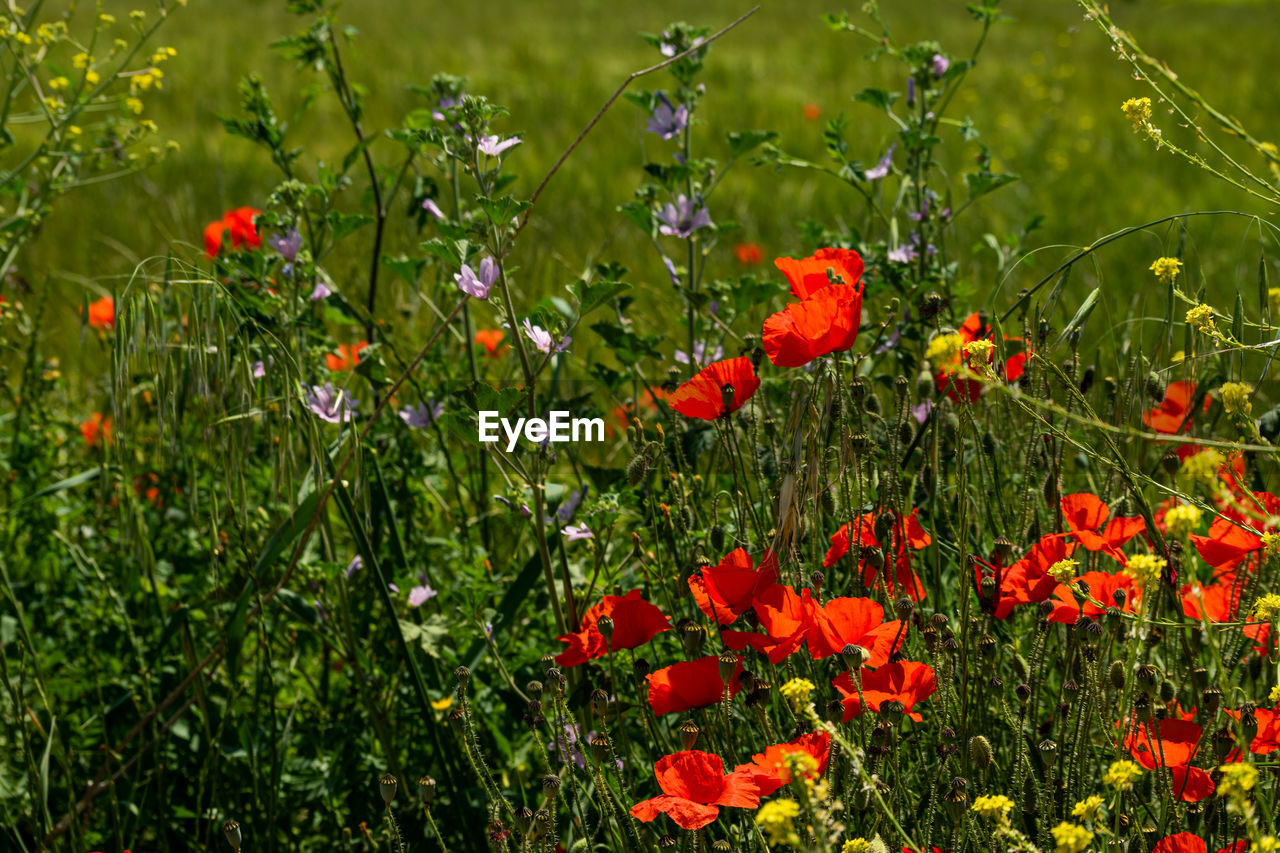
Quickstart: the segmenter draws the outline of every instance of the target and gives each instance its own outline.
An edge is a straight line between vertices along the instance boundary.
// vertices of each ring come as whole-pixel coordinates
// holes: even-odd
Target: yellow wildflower
[[[1280,683],[1272,688],[1268,697],[1271,702],[1276,703],[1280,703]]]
[[[1263,621],[1272,621],[1280,616],[1280,595],[1272,593],[1259,597],[1254,605],[1253,612],[1256,619]]]
[[[1081,826],[1063,822],[1054,827],[1051,831],[1056,844],[1055,853],[1081,853],[1093,839],[1093,834]]]
[[[1204,303],[1200,303],[1186,312],[1185,317],[1185,322],[1194,328],[1203,332],[1209,332],[1214,330],[1214,313],[1212,307]]]
[[[65,90],[69,85],[69,79],[64,76],[58,76],[49,80],[48,83],[49,88],[55,91]]]
[[[453,704],[453,695],[448,695],[438,700],[431,700],[431,705],[434,710],[441,711],[449,710]]]
[[[101,78],[98,72],[91,69],[86,71],[85,76],[85,81],[90,85],[96,85],[100,82]]]
[[[1251,845],[1250,853],[1277,853],[1280,849],[1280,839],[1273,835],[1269,835],[1260,838]]]
[[[86,52],[80,52],[73,57],[72,62],[74,68],[78,70],[83,70],[93,63],[93,58]]]
[[[1173,507],[1166,511],[1164,518],[1167,530],[1171,536],[1180,538],[1184,536],[1197,526],[1203,513],[1198,507],[1183,504]]]
[[[1155,260],[1151,265],[1149,269],[1161,283],[1168,284],[1172,284],[1181,272],[1182,262],[1176,258],[1168,257],[1162,257]]]
[[[135,97],[128,97],[125,102],[126,108],[135,114],[140,114],[143,109],[143,102],[139,99]]]
[[[1140,584],[1144,586],[1154,583],[1159,580],[1167,563],[1165,559],[1149,554],[1138,554],[1130,557],[1125,567],[1127,572]]]
[[[99,21],[104,24],[109,25],[115,23],[116,19],[113,15],[105,13],[99,14]]]
[[[1255,391],[1252,385],[1240,382],[1228,382],[1219,387],[1219,396],[1224,407],[1228,413],[1250,415],[1252,407],[1249,397]]]
[[[977,340],[969,343],[963,347],[964,355],[972,362],[976,362],[980,365],[984,365],[990,359],[995,347],[993,342],[985,340]]]
[[[935,368],[950,365],[958,360],[964,347],[964,340],[959,333],[948,333],[935,336],[929,343],[927,347],[925,357]]]
[[[842,845],[840,853],[867,853],[870,847],[870,843],[865,838],[859,837],[846,840]]]
[[[800,712],[809,704],[811,695],[816,688],[813,682],[804,678],[793,678],[781,686],[780,692],[791,704],[794,710]]]
[[[1150,98],[1146,97],[1130,98],[1123,102],[1121,107],[1126,117],[1132,124],[1135,132],[1148,123],[1152,115],[1152,106]]]
[[[1179,470],[1179,476],[1189,481],[1200,482],[1210,487],[1216,486],[1218,477],[1218,472],[1225,461],[1223,454],[1214,448],[1207,448],[1185,460]]]
[[[1103,777],[1103,783],[1118,791],[1131,791],[1136,781],[1142,772],[1141,768],[1134,762],[1127,760],[1118,760],[1111,764]]]
[[[1003,795],[984,795],[976,798],[971,807],[973,811],[986,818],[1002,821],[1006,821],[1014,805],[1011,799]]]
[[[1071,812],[1072,816],[1090,820],[1095,819],[1104,803],[1104,798],[1099,795],[1092,795],[1080,801],[1075,804]]]
[[[1077,561],[1069,558],[1065,558],[1050,566],[1047,573],[1060,583],[1066,583],[1071,579],[1076,576],[1079,565]]]
[[[756,824],[763,830],[771,844],[779,845],[788,844],[799,840],[794,827],[794,819],[800,815],[800,805],[793,799],[781,799],[767,802],[759,808],[755,820]]]
[[[1236,763],[1219,766],[1221,778],[1217,785],[1215,793],[1219,796],[1229,798],[1238,802],[1245,801],[1256,785],[1259,773],[1255,766],[1249,763]]]

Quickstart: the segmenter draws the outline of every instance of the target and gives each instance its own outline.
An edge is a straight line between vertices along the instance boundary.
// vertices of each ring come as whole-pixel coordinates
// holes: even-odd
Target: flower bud
[[[421,804],[428,809],[433,803],[436,795],[437,787],[436,780],[429,775],[424,775],[418,781],[418,793]]]
[[[236,851],[241,850],[242,837],[240,825],[234,820],[227,820],[224,824],[222,828],[224,836],[230,846]]]
[[[737,656],[730,652],[723,652],[718,657],[718,665],[720,678],[723,685],[727,686],[732,678],[736,669],[738,664],[738,660]]]
[[[458,666],[455,671],[455,676],[459,689],[465,689],[468,684],[470,676],[470,670],[465,666]]]
[[[678,726],[678,731],[683,750],[692,750],[696,744],[700,734],[700,727],[691,719],[687,719]]]
[[[396,795],[397,787],[397,782],[396,778],[393,774],[387,773],[380,777],[379,782],[381,795],[385,805],[390,806]]]
[[[990,742],[984,735],[974,735],[969,742],[968,747],[970,762],[980,769],[985,769],[993,763],[993,750]]]

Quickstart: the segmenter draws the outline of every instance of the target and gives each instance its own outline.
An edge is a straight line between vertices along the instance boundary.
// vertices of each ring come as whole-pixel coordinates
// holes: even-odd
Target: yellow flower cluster
[[[867,853],[870,847],[870,843],[865,838],[859,837],[846,840],[842,845],[840,853]]]
[[[1051,565],[1047,573],[1060,583],[1066,583],[1076,576],[1079,563],[1075,560],[1069,558],[1065,558]]]
[[[1125,567],[1127,572],[1140,584],[1144,586],[1157,582],[1160,578],[1167,563],[1166,559],[1147,554],[1138,554],[1130,557]]]
[[[971,342],[964,346],[964,355],[972,362],[976,362],[979,366],[984,366],[990,359],[995,347],[993,342],[985,340],[978,340]]]
[[[1196,506],[1183,504],[1170,508],[1165,514],[1164,519],[1169,535],[1180,538],[1186,535],[1198,525],[1203,512]]]
[[[1193,482],[1200,482],[1212,488],[1217,484],[1218,472],[1226,459],[1221,452],[1212,448],[1207,448],[1185,460],[1179,471],[1179,476]]]
[[[1280,849],[1280,839],[1273,835],[1269,835],[1260,838],[1250,846],[1250,853],[1277,853]]]
[[[1254,605],[1253,612],[1254,617],[1258,620],[1265,621],[1273,621],[1280,617],[1280,595],[1272,593],[1258,598]]]
[[[780,799],[766,803],[759,808],[755,819],[756,823],[766,835],[770,845],[796,844],[800,840],[795,832],[794,819],[800,815],[800,805],[793,799]]]
[[[1146,97],[1130,98],[1123,102],[1121,107],[1125,117],[1133,124],[1135,132],[1149,122],[1152,115],[1152,106],[1150,98]]]
[[[1093,839],[1093,833],[1078,825],[1062,822],[1051,830],[1056,845],[1054,853],[1081,853]]]
[[[1175,258],[1167,257],[1161,257],[1154,261],[1149,268],[1159,281],[1165,284],[1172,284],[1180,273],[1182,265],[1181,261]]]
[[[1204,303],[1200,303],[1187,311],[1185,315],[1185,322],[1194,328],[1203,332],[1210,332],[1214,330],[1214,312],[1211,306]]]
[[[935,369],[952,364],[958,360],[964,347],[963,337],[957,333],[939,334],[931,339],[926,349],[925,357]]]
[[[1255,766],[1249,763],[1236,763],[1219,766],[1221,778],[1217,785],[1215,793],[1219,796],[1242,802],[1248,799],[1249,793],[1256,785],[1259,773]]]
[[[1269,694],[1269,700],[1274,703],[1280,703],[1280,683],[1272,688]]]
[[[1227,413],[1249,415],[1252,409],[1250,398],[1254,390],[1253,386],[1247,383],[1237,382],[1229,382],[1223,384],[1219,389],[1219,396]]]
[[[995,820],[1006,821],[1014,805],[1013,801],[1009,797],[1002,795],[984,795],[976,798],[971,807],[973,811],[984,817]]]
[[[1118,791],[1131,791],[1137,779],[1141,776],[1142,770],[1136,763],[1128,760],[1118,760],[1111,764],[1103,777],[1103,783]]]
[[[793,708],[798,712],[802,711],[809,703],[810,697],[816,688],[813,682],[804,678],[793,678],[781,686],[780,692],[791,704]]]
[[[1092,795],[1080,801],[1075,804],[1071,812],[1072,816],[1088,820],[1094,819],[1098,814],[1104,803],[1104,798],[1099,795]]]

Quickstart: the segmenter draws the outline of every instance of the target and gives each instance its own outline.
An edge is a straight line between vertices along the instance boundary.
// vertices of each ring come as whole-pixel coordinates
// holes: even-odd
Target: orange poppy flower
[[[1168,384],[1161,403],[1143,414],[1143,421],[1150,428],[1160,433],[1171,434],[1189,431],[1194,413],[1189,409],[1196,393],[1196,382],[1180,380]],[[1206,395],[1203,401],[1203,411],[1208,411],[1212,401]]]
[[[114,328],[115,322],[114,299],[109,296],[105,296],[88,304],[88,324],[92,329],[103,330]]]
[[[1143,517],[1116,517],[1108,521],[1109,506],[1091,493],[1079,493],[1061,497],[1060,504],[1064,518],[1071,532],[1067,535],[1080,543],[1086,550],[1104,552],[1123,564],[1126,560],[1120,548],[1145,528]],[[1097,531],[1105,522],[1106,526],[1100,535]]]
[[[810,121],[817,120],[821,114],[821,108],[815,103],[810,102],[805,104],[803,108],[803,113],[805,118]]]
[[[1196,754],[1201,738],[1202,728],[1193,722],[1181,719],[1167,718],[1154,724],[1142,723],[1126,738],[1124,745],[1134,759],[1145,768],[1153,770],[1167,768],[1173,775],[1173,792],[1180,800],[1196,802],[1211,795],[1216,787],[1207,772],[1190,764]]]
[[[649,642],[656,635],[670,629],[669,619],[656,606],[643,599],[640,590],[636,589],[623,596],[605,595],[600,603],[589,609],[583,618],[581,631],[557,638],[569,647],[555,658],[557,664],[563,667],[572,667],[603,656],[612,651],[635,648]],[[607,639],[598,627],[599,619],[608,615],[613,621],[612,635]]]
[[[251,249],[258,248],[261,244],[261,236],[258,232],[253,219],[262,212],[252,207],[241,207],[224,213],[223,217],[208,224],[204,230],[203,236],[206,254],[211,258],[216,257],[219,253],[225,238],[229,238],[233,249],[237,249],[243,246]]]
[[[716,704],[722,699],[726,684],[721,678],[718,656],[710,655],[696,660],[679,663],[656,671],[646,676],[648,684],[648,699],[655,715],[660,716],[668,713],[685,711]],[[739,656],[727,685],[730,698],[738,692],[738,677],[742,669],[742,660]]]
[[[793,781],[786,761],[787,755],[808,754],[816,760],[818,766],[805,777],[816,780],[826,772],[830,756],[830,734],[824,731],[804,734],[789,742],[768,746],[764,752],[753,755],[750,763],[739,765],[734,772],[749,772],[761,795],[768,796]]]
[[[500,356],[506,351],[506,347],[500,346],[506,337],[504,331],[497,329],[482,329],[475,332],[474,343],[483,346],[488,356],[496,358]]]
[[[739,263],[744,266],[752,266],[760,264],[763,259],[763,253],[761,248],[758,244],[752,243],[740,243],[735,246],[734,251],[736,257]]]
[[[881,543],[874,534],[875,513],[866,513],[855,522],[845,524],[830,539],[831,545],[824,558],[823,568],[831,568],[849,553],[851,541],[856,539],[863,548],[861,567],[863,584],[873,589],[879,570],[870,560],[870,552],[881,548],[886,544],[891,545],[894,552],[894,570],[884,572],[885,584],[891,597],[897,597],[899,591],[917,601],[926,597],[923,585],[910,566],[910,550],[920,550],[931,544],[931,537],[918,521],[918,510],[913,510],[905,520],[895,514],[895,522],[889,543]]]
[[[654,770],[662,795],[638,802],[631,808],[630,815],[643,822],[651,822],[664,813],[682,829],[695,830],[703,828],[718,819],[719,807],[755,808],[759,805],[760,793],[749,771],[736,770],[727,776],[723,772],[723,762],[720,757],[697,750],[687,750],[664,756],[656,762]]]
[[[738,548],[726,556],[715,566],[704,566],[688,578],[688,584],[698,606],[709,618],[723,625],[731,624],[743,613],[750,609],[760,595],[777,582],[777,561],[772,552],[766,551],[758,568],[753,568],[752,559],[744,548]]]
[[[360,341],[354,344],[339,344],[336,351],[325,355],[326,366],[332,371],[346,371],[355,367],[360,361],[359,353],[368,346],[367,341]]]
[[[1251,513],[1232,508],[1224,508],[1223,516],[1214,519],[1206,535],[1191,534],[1190,538],[1202,558],[1211,566],[1220,570],[1233,570],[1252,554],[1260,554],[1264,548],[1263,535],[1276,532],[1272,520],[1280,516],[1280,499],[1268,492],[1259,491],[1252,494],[1266,513],[1266,518],[1259,518],[1255,508]]]
[[[720,637],[731,650],[740,651],[748,646],[767,656],[771,663],[776,664],[795,652],[806,639],[810,625],[809,612],[811,601],[811,592],[806,588],[798,595],[792,587],[775,584],[757,595],[751,606],[764,633],[723,630]]]
[[[870,653],[863,664],[872,667],[883,666],[905,638],[902,623],[896,620],[883,622],[884,611],[881,605],[868,598],[842,597],[831,599],[823,606],[809,600],[808,611],[810,626],[807,636],[809,651],[816,661],[838,654],[848,645],[860,646]]]
[[[679,388],[670,397],[670,407],[686,416],[708,420],[716,420],[738,410],[758,389],[760,381],[756,375],[750,359],[745,356],[711,363]]]
[[[79,428],[87,446],[91,448],[96,447],[100,443],[108,445],[112,443],[112,417],[104,417],[100,412],[94,412],[90,417],[81,423]]]
[[[1253,711],[1257,722],[1257,732],[1250,745],[1250,752],[1260,755],[1267,755],[1280,748],[1280,712],[1275,709],[1257,708]],[[1225,709],[1225,713],[1238,721],[1241,711]]]
[[[1106,609],[1092,602],[1096,600],[1107,607],[1116,606],[1116,592],[1124,593],[1122,612],[1136,612],[1136,604],[1141,598],[1141,587],[1136,585],[1133,577],[1127,572],[1108,573],[1099,571],[1089,571],[1072,581],[1071,585],[1059,584],[1055,587],[1052,597],[1048,599],[1055,607],[1048,617],[1049,621],[1073,625],[1082,617],[1097,619],[1106,613]],[[1072,587],[1080,583],[1086,584],[1089,598],[1080,597],[1079,601]]]
[[[854,250],[838,248],[823,248],[803,260],[785,257],[775,259],[775,265],[789,281],[792,294],[802,301],[834,282],[852,287],[858,285],[864,270],[864,263],[860,255]]]
[[[809,297],[787,306],[767,319],[763,325],[762,344],[771,362],[776,366],[789,367],[802,366],[821,356],[850,349],[856,341],[860,323],[863,288],[859,286],[834,285],[822,288]]]
[[[1156,842],[1152,849],[1151,853],[1207,853],[1207,846],[1204,840],[1190,832],[1182,832],[1164,838]]]
[[[884,665],[874,670],[863,668],[860,673],[860,693],[849,672],[844,672],[833,680],[833,684],[841,694],[844,711],[842,721],[847,722],[861,715],[865,705],[880,714],[883,704],[890,701],[899,701],[904,707],[906,716],[917,722],[923,720],[922,715],[913,710],[914,706],[931,696],[936,690],[935,672],[932,667],[920,662],[902,661]]]
[[[979,559],[975,571],[975,582],[978,586],[981,608],[1001,620],[1007,618],[1015,606],[1041,602],[1050,599],[1059,583],[1047,570],[1055,564],[1070,557],[1075,547],[1075,542],[1069,542],[1059,534],[1047,534],[1020,559],[1010,566],[999,568]],[[981,584],[981,566],[994,574],[997,585],[991,600],[983,596]]]

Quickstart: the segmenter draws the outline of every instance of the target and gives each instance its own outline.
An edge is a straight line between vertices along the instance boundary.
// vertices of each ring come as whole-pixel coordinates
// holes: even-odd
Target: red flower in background
[[[1168,836],[1156,842],[1152,849],[1151,853],[1207,853],[1207,845],[1203,839],[1188,832],[1184,832]]]
[[[772,552],[766,550],[758,569],[753,567],[751,558],[744,548],[738,548],[726,556],[715,566],[704,566],[688,578],[688,585],[700,609],[710,618],[723,625],[731,624],[739,616],[752,607],[758,596],[777,582],[777,561]]]
[[[638,417],[641,412],[652,412],[657,410],[659,401],[669,401],[671,395],[662,389],[656,388],[645,389],[640,392],[636,404],[629,406],[624,404],[615,407],[612,412],[614,420],[622,431],[626,430],[632,417]],[[612,434],[613,427],[606,423],[606,428]]]
[[[802,301],[832,284],[832,275],[838,279],[838,283],[852,287],[858,285],[864,270],[864,263],[857,251],[837,248],[823,248],[803,260],[786,257],[775,259],[775,265],[789,281],[792,294]]]
[[[1122,564],[1127,561],[1119,549],[1145,528],[1145,521],[1140,517],[1115,517],[1107,521],[1110,512],[1109,507],[1094,495],[1087,493],[1078,493],[1062,497],[1059,503],[1070,531],[1067,535],[1077,541],[1088,551],[1103,551]],[[1098,531],[1105,521],[1106,526],[1100,535]]]
[[[1132,575],[1123,571],[1112,573],[1090,571],[1073,580],[1071,587],[1081,583],[1087,586],[1089,598],[1078,599],[1068,584],[1058,584],[1049,600],[1053,602],[1054,608],[1048,620],[1073,626],[1082,616],[1096,619],[1106,614],[1106,607],[1117,606],[1124,612],[1136,612],[1136,606],[1141,597],[1141,587],[1137,586]],[[1123,590],[1124,598],[1122,607],[1116,604],[1116,594]],[[1103,606],[1095,605],[1092,600],[1100,601]]]
[[[931,537],[918,521],[918,510],[914,510],[905,519],[895,513],[895,521],[889,533],[890,541],[883,544],[874,533],[875,513],[866,513],[855,522],[845,524],[830,539],[831,545],[824,558],[824,568],[831,568],[849,553],[851,540],[858,541],[864,550],[861,565],[863,585],[874,589],[876,576],[880,570],[869,558],[869,551],[882,549],[887,543],[893,547],[893,568],[882,572],[890,598],[902,593],[919,602],[926,595],[922,584],[910,566],[910,550],[920,550],[931,544]]]
[[[325,360],[327,368],[332,371],[346,371],[355,367],[360,361],[359,353],[368,346],[367,341],[360,341],[354,344],[338,344],[336,352],[326,353]]]
[[[810,102],[805,104],[803,108],[803,113],[805,118],[810,121],[817,120],[821,114],[821,108],[815,103]]]
[[[752,607],[764,634],[727,630],[721,631],[721,637],[730,649],[739,651],[748,646],[763,654],[767,655],[771,663],[777,664],[797,650],[807,637],[810,625],[809,612],[812,605],[809,589],[804,589],[799,595],[791,587],[776,584],[767,588],[756,597]]]
[[[973,403],[980,397],[984,386],[980,379],[957,376],[961,369],[961,364],[935,366],[935,383],[938,390],[946,393],[951,400],[958,403]],[[976,341],[993,341],[994,333],[980,313],[976,312],[968,316],[957,332],[965,346]],[[1009,357],[1002,368],[996,371],[998,375],[1003,374],[1004,381],[1015,382],[1025,373],[1026,352],[1019,352]],[[1023,342],[1018,338],[1005,335],[1005,340]],[[993,350],[988,360],[994,360],[996,354]]]
[[[727,776],[723,772],[723,762],[720,757],[697,750],[688,750],[661,757],[655,764],[655,775],[663,794],[637,803],[631,809],[631,815],[642,822],[651,822],[664,813],[682,829],[697,830],[715,821],[719,813],[719,807],[755,808],[759,805],[760,793],[749,772],[735,771]]]
[[[241,207],[224,213],[223,217],[208,224],[204,230],[203,236],[206,254],[211,258],[218,256],[225,239],[229,238],[233,250],[244,246],[254,250],[261,245],[261,237],[254,224],[254,218],[262,212],[252,207]]]
[[[763,259],[763,252],[761,248],[757,243],[740,243],[735,246],[734,251],[737,261],[744,266],[752,266],[760,264]]]
[[[982,560],[977,561],[995,576],[998,586],[992,600],[986,599],[981,591],[981,568],[975,566],[975,579],[978,583],[979,595],[983,607],[999,619],[1006,619],[1016,605],[1044,602],[1053,595],[1058,583],[1047,571],[1056,563],[1069,557],[1076,546],[1057,534],[1047,534],[1020,559],[1010,566],[998,568]]]
[[[1257,505],[1246,499],[1239,501],[1239,508],[1230,507],[1224,508],[1223,516],[1214,519],[1206,536],[1192,534],[1190,538],[1202,558],[1215,569],[1229,571],[1234,570],[1248,557],[1263,550],[1263,534],[1276,532],[1276,521],[1280,516],[1280,499],[1268,492],[1253,492]]]
[[[1190,407],[1196,392],[1196,384],[1190,381],[1180,380],[1169,384],[1159,405],[1144,413],[1142,422],[1152,429],[1160,433],[1173,434],[1190,430],[1192,412]],[[1207,411],[1212,401],[1206,396],[1203,402],[1203,411]]]
[[[581,631],[559,637],[569,647],[554,658],[559,666],[572,667],[620,649],[632,649],[649,642],[654,636],[671,628],[669,621],[659,608],[643,599],[640,590],[636,589],[623,596],[607,595],[596,605],[589,609],[583,618]],[[598,622],[602,616],[609,616],[613,622],[612,635],[607,639],[599,629]]]
[[[883,703],[897,701],[903,704],[906,715],[918,723],[923,717],[912,709],[915,705],[931,696],[936,690],[935,672],[932,667],[920,662],[902,661],[884,665],[874,670],[865,668],[860,671],[861,695],[849,672],[845,672],[835,678],[832,683],[841,694],[844,708],[843,722],[847,722],[863,714],[863,702],[875,712],[880,714]]]
[[[677,389],[670,398],[671,407],[685,416],[709,420],[714,420],[738,410],[758,389],[760,382],[748,357],[739,357],[711,363]],[[727,387],[733,390],[726,409]]]
[[[1280,748],[1280,713],[1275,709],[1257,708],[1253,711],[1257,724],[1257,732],[1250,744],[1250,752],[1259,755],[1266,755]],[[1224,709],[1226,714],[1239,721],[1242,712],[1236,710]]]
[[[832,285],[821,289],[800,302],[790,304],[767,319],[763,325],[762,344],[771,362],[776,366],[787,367],[802,366],[821,356],[850,349],[856,341],[860,322],[863,291],[861,286]]]
[[[113,328],[115,324],[114,299],[108,295],[89,303],[87,324],[93,329],[102,330]]]
[[[1153,727],[1147,723],[1140,724],[1125,740],[1125,747],[1139,764],[1148,769],[1169,768],[1173,776],[1173,792],[1180,800],[1196,802],[1212,794],[1215,787],[1207,771],[1189,765],[1196,753],[1202,731],[1200,726],[1191,721],[1173,718],[1158,721]]]
[[[666,667],[646,676],[649,687],[648,698],[655,715],[660,716],[668,713],[686,711],[715,704],[721,700],[726,686],[720,676],[718,656],[713,655]],[[739,656],[727,686],[730,697],[737,694],[738,686],[738,676],[742,670],[742,660]]]
[[[753,755],[751,763],[740,765],[735,769],[735,773],[749,772],[761,795],[768,796],[792,781],[786,762],[788,754],[808,754],[816,760],[817,766],[806,778],[816,779],[826,772],[830,755],[830,734],[823,731],[804,734],[789,742],[770,746],[763,752]]]
[[[99,443],[108,444],[112,443],[112,418],[103,416],[100,412],[94,412],[90,417],[81,423],[79,428],[87,446],[91,448],[96,447]]]
[[[501,345],[505,338],[505,332],[498,329],[482,329],[475,332],[474,342],[484,348],[488,356],[496,358],[502,355],[508,349]]]
[[[1237,615],[1244,589],[1235,572],[1227,571],[1217,575],[1212,583],[1205,585],[1193,582],[1183,586],[1181,598],[1184,615],[1191,619],[1221,622],[1233,621]]]
[[[838,654],[848,645],[860,646],[870,653],[863,662],[865,666],[878,667],[886,664],[890,655],[903,642],[902,625],[898,620],[883,622],[883,607],[871,599],[843,597],[830,600],[823,607],[809,601],[810,626],[807,637],[810,654],[818,660]]]

